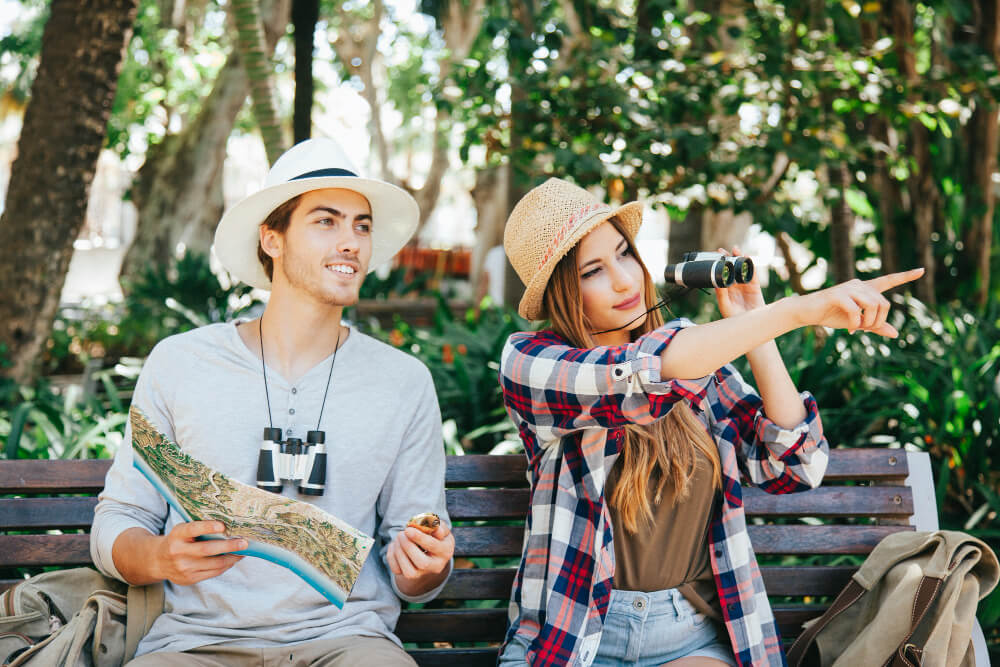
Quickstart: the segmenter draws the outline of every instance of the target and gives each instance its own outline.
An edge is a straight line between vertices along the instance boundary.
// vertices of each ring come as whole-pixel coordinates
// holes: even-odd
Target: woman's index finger
[[[910,282],[919,278],[924,275],[924,268],[918,268],[907,271],[889,274],[881,276],[865,281],[869,285],[880,292],[884,292],[900,285]]]

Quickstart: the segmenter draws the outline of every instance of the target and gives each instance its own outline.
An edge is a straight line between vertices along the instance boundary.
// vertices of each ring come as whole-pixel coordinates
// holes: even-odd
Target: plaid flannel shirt
[[[736,659],[741,666],[785,665],[785,656],[747,532],[740,482],[741,475],[769,493],[786,493],[814,488],[821,482],[829,456],[815,400],[808,392],[801,395],[808,417],[794,429],[782,429],[763,414],[761,398],[730,364],[698,380],[660,380],[660,354],[688,320],[675,320],[623,347],[574,348],[551,331],[512,334],[501,357],[500,379],[508,412],[517,427],[528,457],[531,497],[521,562],[513,586],[506,643],[516,639],[526,645],[529,665],[590,665],[596,654],[613,586],[614,554],[611,518],[604,499],[604,483],[623,445],[626,423],[647,424],[665,416],[676,401],[687,402],[718,443],[722,472],[722,500],[711,524],[709,550],[722,612]]]

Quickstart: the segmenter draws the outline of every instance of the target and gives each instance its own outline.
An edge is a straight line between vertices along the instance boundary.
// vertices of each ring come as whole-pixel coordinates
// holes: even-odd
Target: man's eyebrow
[[[316,212],[326,212],[335,217],[341,218],[345,217],[343,213],[331,207],[323,206],[317,206],[306,215],[310,215]],[[355,220],[365,220],[372,221],[372,216],[368,213],[363,213],[355,216]]]

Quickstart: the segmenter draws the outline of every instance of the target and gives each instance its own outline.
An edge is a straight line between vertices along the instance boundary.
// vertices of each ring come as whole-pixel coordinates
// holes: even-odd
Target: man
[[[281,428],[283,437],[305,438],[308,431],[321,429],[326,435],[328,470],[324,495],[301,495],[294,484],[285,484],[283,495],[310,502],[379,539],[341,611],[289,570],[266,560],[232,554],[246,546],[242,539],[198,540],[199,536],[220,532],[223,525],[212,521],[184,523],[133,465],[130,429],[109,473],[92,528],[91,553],[99,570],[135,585],[164,581],[166,607],[142,641],[132,665],[415,665],[392,632],[399,615],[399,598],[418,603],[434,598],[449,575],[454,546],[443,499],[444,460],[439,409],[428,369],[411,357],[341,324],[342,308],[355,303],[367,270],[387,260],[406,243],[417,226],[418,205],[406,192],[390,184],[358,177],[335,141],[317,138],[300,143],[280,157],[270,171],[264,189],[240,202],[223,216],[216,233],[215,250],[223,265],[238,279],[272,292],[261,319],[211,325],[162,340],[149,354],[132,399],[156,427],[193,457],[238,481],[255,485],[263,428]],[[430,535],[405,525],[411,516],[430,511],[442,517],[441,525]]]

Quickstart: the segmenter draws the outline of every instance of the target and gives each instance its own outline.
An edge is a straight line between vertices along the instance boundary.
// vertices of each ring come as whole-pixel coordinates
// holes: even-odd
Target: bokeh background
[[[893,294],[898,340],[807,328],[781,338],[780,346],[797,385],[816,394],[832,445],[916,448],[932,455],[942,527],[965,530],[1000,546],[1000,378],[1000,234],[997,230],[1000,0],[509,0],[93,0],[0,0],[0,456],[7,458],[107,457],[120,443],[131,388],[144,356],[157,339],[201,324],[257,314],[267,296],[230,281],[211,256],[211,236],[223,209],[261,186],[269,163],[292,143],[310,136],[335,137],[363,172],[405,186],[422,205],[421,229],[412,244],[365,282],[362,301],[346,314],[358,327],[421,358],[433,372],[445,421],[443,438],[451,454],[518,451],[517,438],[502,408],[496,373],[501,344],[511,331],[528,327],[511,308],[522,289],[499,248],[506,215],[524,191],[553,175],[570,179],[612,202],[642,199],[647,209],[638,247],[655,274],[686,251],[738,244],[755,258],[771,299],[855,278],[923,265],[928,274],[909,291]],[[702,321],[718,316],[706,294],[670,292],[672,313]],[[978,609],[995,657],[1000,643],[1000,593],[995,592]]]

